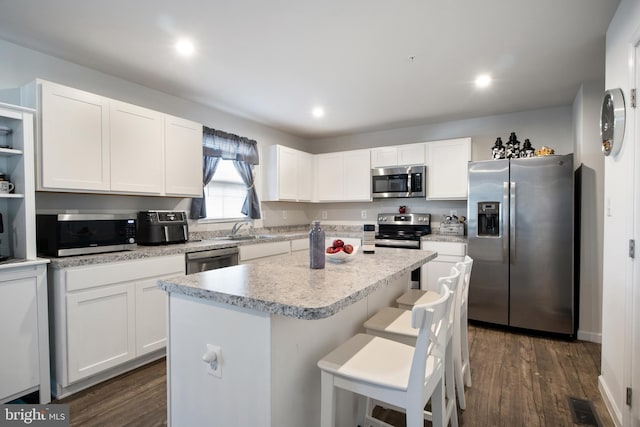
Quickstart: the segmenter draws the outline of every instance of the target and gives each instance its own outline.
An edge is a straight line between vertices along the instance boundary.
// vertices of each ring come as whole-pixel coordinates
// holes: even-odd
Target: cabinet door
[[[319,201],[340,201],[344,200],[344,158],[342,153],[329,153],[325,154],[320,154],[315,156],[315,171],[316,199]]]
[[[310,201],[312,197],[312,187],[313,165],[313,155],[303,152],[298,152],[297,171],[297,179],[298,185],[297,200],[304,201]]]
[[[0,342],[2,342],[2,349],[0,353],[0,403],[5,398],[25,391],[39,385],[38,319],[36,294],[37,278],[23,278],[0,282]]]
[[[343,157],[344,171],[343,175],[344,191],[344,200],[351,201],[371,201],[371,177],[370,154],[370,150],[356,150],[354,151],[343,152]]]
[[[385,147],[373,148],[371,151],[371,167],[374,168],[390,166],[397,166],[398,162],[398,154],[397,147],[393,146],[391,147]]]
[[[471,138],[462,138],[460,139],[431,142],[427,143],[427,157],[428,162],[427,167],[428,177],[427,181],[428,193],[427,199],[467,199],[468,175],[468,163],[471,157]]]
[[[202,168],[203,158],[202,145],[203,133],[201,124],[171,116],[165,115],[164,119],[165,139],[165,194],[171,196],[201,197],[203,189],[203,173]]]
[[[42,83],[41,88],[41,132],[38,148],[38,190],[109,190],[110,182],[109,119],[108,99],[90,93],[49,83]]]
[[[130,284],[123,284],[76,292],[67,295],[68,369],[68,381],[71,383],[120,364],[131,359],[135,356],[135,297],[134,286]]]
[[[404,165],[420,165],[425,163],[425,143],[419,143],[417,144],[411,144],[401,145],[397,147],[397,163],[399,166]]]
[[[163,114],[133,105],[111,100],[110,105],[110,136],[111,158],[111,191],[119,191],[131,193],[158,194],[162,193],[164,180],[163,120]]]
[[[277,146],[277,166],[278,198],[280,200],[297,200],[298,196],[298,166],[297,162],[299,157],[297,150],[282,146]]]
[[[156,286],[157,282],[160,277],[139,282],[135,284],[136,292],[136,356],[140,356],[166,346],[166,328],[167,294]]]
[[[289,241],[281,241],[277,242],[271,242],[239,246],[239,260],[241,264],[256,259],[285,254],[290,253],[291,249],[291,245]]]

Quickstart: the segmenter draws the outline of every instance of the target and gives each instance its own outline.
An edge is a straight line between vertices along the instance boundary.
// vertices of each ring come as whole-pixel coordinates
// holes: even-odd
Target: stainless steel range
[[[403,214],[391,213],[384,214],[378,214],[378,232],[376,235],[375,246],[381,247],[402,248],[416,250],[421,248],[421,237],[431,233],[431,215],[426,213],[407,213]],[[420,288],[420,268],[411,272],[411,288]]]
[[[421,237],[431,233],[431,215],[427,213],[407,213],[403,214],[391,213],[378,214],[378,232],[376,235],[376,246],[415,249],[420,249],[420,243]]]

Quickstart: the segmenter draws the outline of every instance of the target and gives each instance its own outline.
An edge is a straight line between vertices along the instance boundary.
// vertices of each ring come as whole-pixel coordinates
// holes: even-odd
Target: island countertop
[[[329,317],[396,279],[403,274],[407,274],[436,257],[437,253],[432,251],[385,248],[376,248],[375,254],[357,253],[352,261],[345,263],[334,263],[327,261],[324,269],[313,270],[309,268],[309,252],[304,251],[240,265],[159,280],[158,287],[171,293],[243,307],[274,314],[309,320]]]

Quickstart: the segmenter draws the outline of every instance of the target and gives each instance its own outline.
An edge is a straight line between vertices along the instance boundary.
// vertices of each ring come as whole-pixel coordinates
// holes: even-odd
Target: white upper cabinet
[[[344,198],[347,201],[371,201],[371,175],[370,150],[356,150],[343,152],[344,163],[343,166]]]
[[[40,133],[38,138],[37,153],[39,177],[37,184],[37,190],[65,190],[70,189],[108,191],[110,187],[109,112],[108,100],[97,95],[52,83],[41,84],[40,121]]]
[[[466,199],[468,191],[468,163],[471,159],[471,138],[461,138],[455,139],[429,142],[426,144],[427,150],[427,199],[431,200],[444,199]]]
[[[203,129],[201,124],[165,114],[164,118],[165,134],[165,195],[171,195],[201,197],[203,189],[203,173],[202,169],[203,157],[202,145],[203,135]]]
[[[266,158],[265,178],[266,180],[264,200],[271,201],[311,201],[312,175],[312,155],[308,153],[280,145],[274,145],[269,148]]]
[[[194,123],[169,116],[159,112],[42,80],[38,80],[22,88],[26,98],[38,98],[34,103],[38,109],[40,118],[37,151],[37,190],[48,191],[87,192],[154,195],[186,196],[190,197],[200,195],[202,190],[202,126]]]
[[[366,149],[315,155],[315,184],[316,184],[314,201],[322,202],[333,201],[371,201],[370,150]]]
[[[163,115],[158,112],[133,105],[111,100],[110,105],[110,139],[111,161],[111,191],[118,192],[158,194],[162,193],[164,172]]]
[[[424,164],[425,160],[425,143],[416,143],[414,144],[408,144],[385,147],[380,147],[371,149],[371,168],[388,167],[411,165]]]

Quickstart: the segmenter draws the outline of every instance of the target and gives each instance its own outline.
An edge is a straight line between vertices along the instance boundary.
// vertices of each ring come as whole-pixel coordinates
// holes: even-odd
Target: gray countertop
[[[178,276],[159,281],[159,287],[167,292],[185,295],[192,298],[208,300],[301,319],[319,319],[329,317],[403,275],[408,273],[434,258],[437,254],[431,251],[408,251],[404,249],[376,248],[375,254],[357,253],[351,261],[346,263],[334,263],[327,261],[324,269],[314,270],[309,268],[309,251],[303,251],[251,263],[184,276]]]
[[[197,241],[192,241],[182,244],[150,246],[139,246],[132,250],[116,252],[56,258],[48,258],[51,268],[65,268],[90,265],[113,262],[118,262],[152,257],[182,254],[193,252],[251,244],[256,244],[297,239],[308,238],[308,233],[304,231],[295,232],[270,234],[269,238],[252,240],[205,239]],[[445,235],[435,233],[422,237],[422,241],[440,241],[466,243],[468,237]],[[361,233],[333,231],[326,231],[326,236],[361,237]]]

